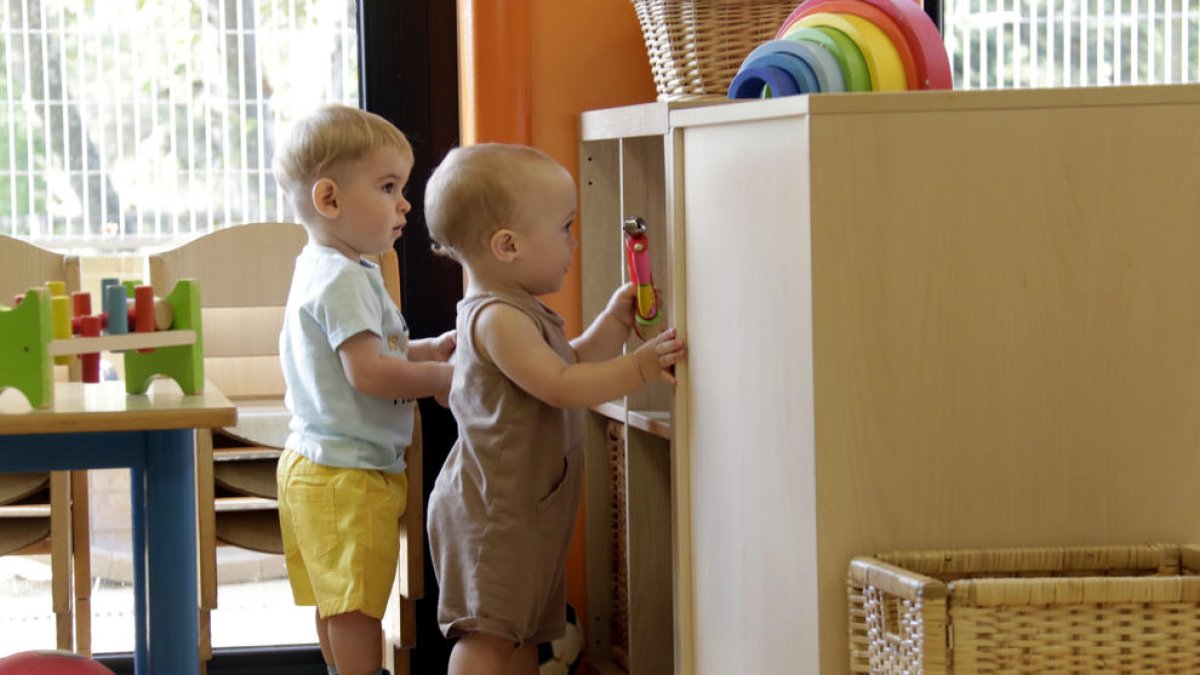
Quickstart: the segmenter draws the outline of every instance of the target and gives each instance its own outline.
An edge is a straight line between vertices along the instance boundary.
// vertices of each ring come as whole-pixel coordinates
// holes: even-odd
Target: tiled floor
[[[294,607],[286,579],[276,578],[221,585],[219,593],[220,608],[214,613],[212,622],[214,647],[300,644],[316,642],[312,609]],[[0,556],[0,655],[31,649],[54,649],[55,633],[51,599],[48,556]],[[101,580],[93,589],[93,645],[95,653],[128,652],[133,648],[132,594],[130,586]]]

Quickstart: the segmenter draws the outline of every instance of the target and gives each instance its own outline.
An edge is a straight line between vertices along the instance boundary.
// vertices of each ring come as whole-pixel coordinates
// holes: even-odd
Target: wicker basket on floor
[[[800,0],[632,0],[642,29],[659,100],[725,97],[729,86],[743,60],[758,45],[773,38],[781,25]]]
[[[940,675],[946,673],[1077,673],[1115,672],[1200,673],[1200,546],[1146,545],[1117,547],[901,552],[852,560],[849,573],[851,667],[854,672]]]

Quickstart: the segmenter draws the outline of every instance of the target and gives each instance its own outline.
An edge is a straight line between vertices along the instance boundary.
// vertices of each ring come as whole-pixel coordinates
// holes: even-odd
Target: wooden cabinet
[[[587,481],[588,616],[584,626],[591,667],[600,672],[654,675],[673,672],[671,473],[671,389],[658,382],[627,397],[599,406],[587,413],[585,436],[588,472]],[[582,258],[583,318],[586,325],[603,311],[613,291],[628,277],[625,271],[622,226],[625,217],[640,216],[647,222],[654,279],[669,321],[673,321],[673,305],[670,226],[665,181],[667,103],[584,114],[582,122],[580,209]],[[627,346],[634,349],[641,342],[635,335]]]
[[[583,149],[584,318],[594,314],[619,277],[619,217],[641,209],[664,220],[668,310],[690,346],[675,399],[670,446],[628,429],[626,488],[631,621],[651,615],[655,631],[668,614],[634,612],[635,599],[671,610],[675,673],[847,673],[846,565],[852,556],[886,550],[1200,541],[1200,349],[1200,86],[824,95],[678,109],[626,109],[584,116]],[[606,534],[593,506],[606,497],[590,450],[591,603],[611,592],[596,565]],[[665,391],[617,403],[618,417],[673,408]],[[593,611],[588,623],[593,650],[607,638]],[[601,439],[603,413],[591,414],[589,449]],[[657,580],[651,590],[634,586],[640,574]],[[600,120],[624,120],[590,135]],[[666,116],[649,129],[647,110]],[[635,637],[630,669],[640,672]]]

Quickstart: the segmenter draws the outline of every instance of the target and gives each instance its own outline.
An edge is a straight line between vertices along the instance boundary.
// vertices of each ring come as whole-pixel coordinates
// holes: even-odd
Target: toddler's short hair
[[[281,140],[274,157],[274,169],[277,181],[298,207],[311,185],[335,164],[359,159],[375,149],[389,147],[400,149],[411,158],[413,153],[411,145],[403,132],[379,115],[345,105],[331,104],[322,107],[296,121]]]
[[[559,166],[550,156],[539,150],[527,146],[496,143],[486,143],[452,149],[431,175],[425,192],[425,216],[435,251],[462,261],[463,256],[482,249],[493,232],[502,227],[512,227],[521,207],[519,188],[530,181],[532,168],[545,164]]]

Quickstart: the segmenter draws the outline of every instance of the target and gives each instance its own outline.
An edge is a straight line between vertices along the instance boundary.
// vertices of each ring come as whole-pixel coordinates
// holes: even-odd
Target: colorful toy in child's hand
[[[640,216],[634,216],[625,220],[623,224],[624,243],[630,278],[636,287],[635,332],[644,340],[652,337],[662,330],[662,315],[658,292],[653,283],[649,246],[646,223]]]

